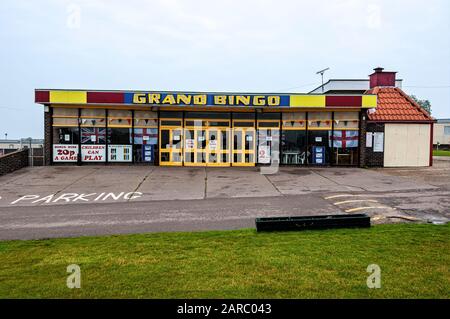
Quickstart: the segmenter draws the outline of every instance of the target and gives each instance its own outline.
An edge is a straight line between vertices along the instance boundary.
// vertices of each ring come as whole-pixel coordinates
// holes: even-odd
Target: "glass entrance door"
[[[219,119],[221,120],[209,119],[200,119],[192,120],[190,119],[185,121],[185,133],[184,148],[185,160],[184,164],[187,166],[230,166],[230,159],[229,154],[230,150],[229,127],[229,120]]]
[[[232,128],[233,135],[232,158],[232,166],[255,166],[255,150],[256,146],[255,129],[255,125],[254,121],[236,120],[233,123],[233,130]]]
[[[181,166],[183,162],[182,150],[183,136],[182,121],[175,119],[160,119],[160,159],[160,165],[165,166]]]
[[[280,135],[280,131],[279,129],[280,125],[280,121],[262,120],[258,120],[258,164],[264,164],[279,163],[279,155]]]

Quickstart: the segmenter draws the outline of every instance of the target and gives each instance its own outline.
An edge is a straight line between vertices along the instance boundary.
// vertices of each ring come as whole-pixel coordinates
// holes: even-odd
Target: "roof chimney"
[[[384,71],[384,68],[380,67],[374,68],[375,72],[370,75],[369,74],[370,80],[370,88],[379,87],[379,86],[384,87],[395,87],[396,85],[396,73],[398,72],[390,72]]]

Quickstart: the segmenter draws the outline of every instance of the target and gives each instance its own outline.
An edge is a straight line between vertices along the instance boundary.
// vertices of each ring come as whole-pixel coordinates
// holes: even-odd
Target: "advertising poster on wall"
[[[81,147],[81,151],[82,161],[85,162],[104,162],[106,161],[105,152],[106,150],[105,145],[82,145]]]
[[[132,160],[131,153],[132,155],[132,146],[130,145],[108,145],[108,161],[111,162],[131,162]]]
[[[383,152],[384,150],[384,133],[380,132],[376,132],[374,133],[373,134],[373,152]]]
[[[373,133],[371,132],[367,132],[366,135],[366,147],[371,148],[373,144]]]
[[[53,145],[53,161],[56,162],[77,162],[78,158],[79,148],[78,150],[78,145],[70,144],[57,144]]]

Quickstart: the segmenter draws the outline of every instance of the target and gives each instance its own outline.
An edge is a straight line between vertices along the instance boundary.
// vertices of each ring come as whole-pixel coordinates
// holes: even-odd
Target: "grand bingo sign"
[[[279,106],[289,107],[289,96],[285,95],[246,95],[224,94],[192,94],[170,93],[134,93],[132,96],[132,104],[164,105],[175,106],[230,106],[269,107],[281,107]]]

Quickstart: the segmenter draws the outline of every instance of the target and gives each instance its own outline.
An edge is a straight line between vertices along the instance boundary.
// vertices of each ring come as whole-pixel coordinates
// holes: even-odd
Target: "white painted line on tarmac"
[[[348,213],[362,210],[369,209],[393,209],[390,207],[384,206],[372,207],[374,206],[370,206],[366,207],[359,207],[346,210],[344,211]]]
[[[377,200],[367,199],[363,199],[359,200],[348,200],[334,203],[334,205],[339,205],[348,203],[361,202],[378,202]]]
[[[359,197],[360,196],[366,196],[368,195],[358,194],[341,194],[337,195],[334,195],[323,198],[326,199],[330,199],[344,197],[355,196]]]

